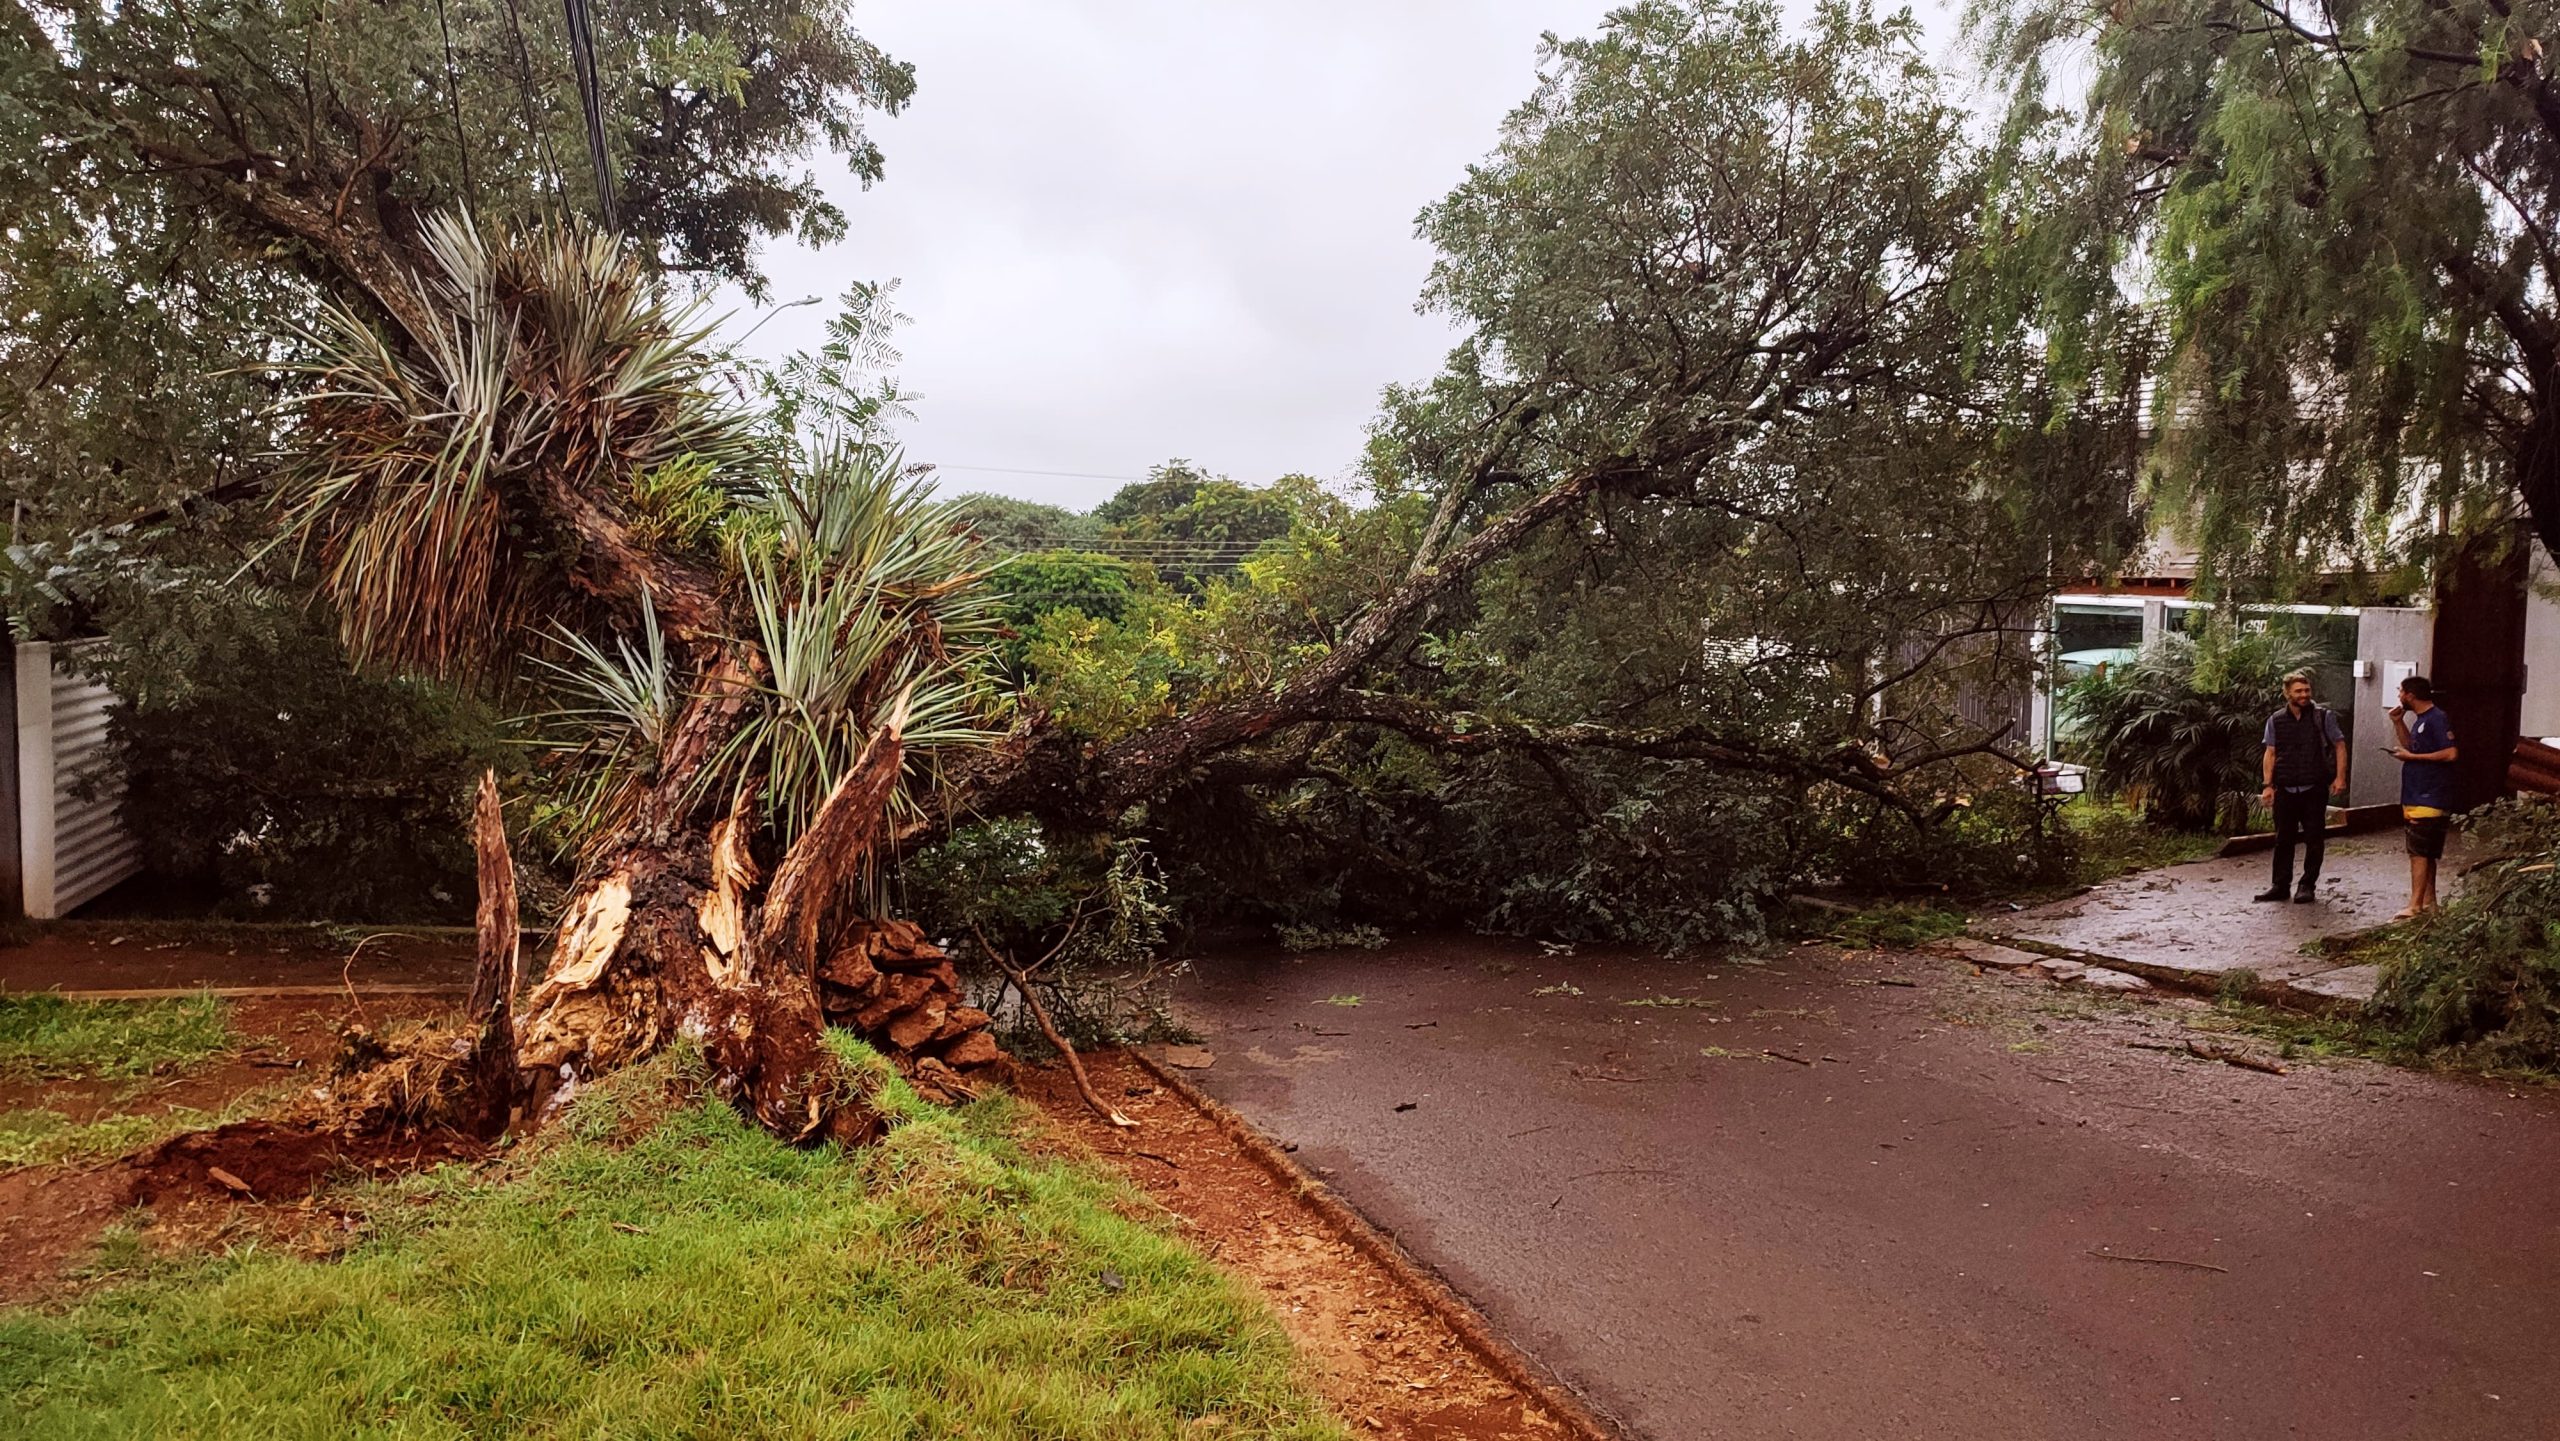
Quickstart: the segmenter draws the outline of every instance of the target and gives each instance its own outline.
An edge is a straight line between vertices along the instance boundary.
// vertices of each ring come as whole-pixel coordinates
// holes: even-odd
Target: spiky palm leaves
[[[696,308],[678,305],[606,236],[552,231],[486,240],[459,219],[438,219],[429,238],[442,273],[419,280],[433,335],[421,353],[398,352],[357,315],[339,310],[316,341],[318,385],[303,414],[304,460],[288,499],[286,536],[315,556],[353,651],[377,663],[532,683],[555,697],[542,716],[554,837],[572,848],[613,830],[657,779],[662,748],[717,651],[754,679],[744,714],[690,784],[722,801],[748,787],[785,843],[806,825],[895,702],[907,698],[906,749],[928,767],[935,748],[981,740],[990,695],[976,669],[993,624],[968,535],[879,447],[848,441],[793,445],[720,396],[719,355]]]
[[[751,783],[771,824],[785,839],[801,832],[901,696],[908,708],[903,733],[912,769],[931,770],[938,752],[985,741],[995,698],[983,666],[994,628],[993,602],[982,590],[974,540],[920,484],[906,479],[896,453],[862,446],[830,447],[757,489],[742,492],[726,526],[746,634],[767,663],[751,704],[700,783],[726,794]],[[568,840],[600,834],[633,803],[684,694],[654,615],[647,615],[638,635],[607,646],[572,637],[569,658],[545,666],[569,701],[545,717],[563,764],[553,771]],[[895,792],[892,805],[908,811],[918,804],[909,785]]]
[[[678,305],[606,235],[561,228],[486,240],[462,218],[439,216],[426,229],[438,272],[415,280],[429,325],[416,350],[401,350],[355,311],[332,306],[308,369],[316,384],[302,411],[301,466],[286,496],[285,536],[315,558],[352,650],[364,659],[449,673],[478,673],[522,646],[525,635],[561,620],[591,621],[596,602],[629,618],[654,551],[677,537],[661,533],[668,478],[750,475],[764,463],[756,431],[744,411],[719,399],[710,326],[697,306]]]

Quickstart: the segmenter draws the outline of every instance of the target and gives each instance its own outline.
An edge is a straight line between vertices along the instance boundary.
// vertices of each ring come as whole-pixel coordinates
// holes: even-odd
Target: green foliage
[[[1300,924],[1279,926],[1277,936],[1284,950],[1296,953],[1352,949],[1375,951],[1385,948],[1389,940],[1383,931],[1372,925],[1327,926]]]
[[[1054,845],[1028,818],[1002,818],[958,828],[945,842],[906,861],[901,873],[909,911],[931,931],[945,935],[962,960],[1022,971],[1039,990],[1054,1020],[1071,1044],[1121,1044],[1179,1033],[1168,1011],[1164,959],[1175,912],[1159,869],[1139,840]],[[1044,1044],[1019,1023],[1007,1028],[1021,1047]],[[990,1010],[1003,1017],[1006,980],[997,983]]]
[[[2055,418],[2090,390],[2126,392],[2155,376],[2159,498],[2225,568],[2271,586],[2424,558],[2443,520],[2461,529],[2496,521],[2520,493],[2548,545],[2560,540],[2560,389],[2551,384],[2560,312],[2553,257],[2560,234],[2560,83],[2549,55],[2549,9],[2497,0],[2393,0],[2307,12],[2196,0],[1982,0],[1973,8],[1986,61],[2009,94],[1984,234],[1992,240],[1981,315],[1988,332],[2043,336],[2059,381]]]
[[[96,1002],[67,1000],[50,992],[0,997],[0,1080],[19,1082],[93,1077],[134,1078],[174,1073],[229,1050],[234,1043],[223,1002],[210,995],[140,1002]]]
[[[2409,1044],[2426,1050],[2449,1049],[2470,1064],[2560,1072],[2560,807],[2531,798],[2497,803],[2473,813],[2464,825],[2477,859],[2452,899],[2412,923],[2381,933],[2364,950],[2382,965],[2381,983],[2365,1013]]]
[[[1865,909],[1840,920],[1830,930],[1832,938],[1849,949],[1908,949],[1963,934],[1967,920],[1961,912],[1923,904],[1899,903]]]
[[[1185,589],[1197,589],[1207,577],[1231,572],[1265,545],[1289,533],[1306,504],[1321,493],[1313,480],[1294,476],[1266,489],[1206,475],[1186,461],[1175,460],[1151,469],[1148,480],[1130,483],[1091,512],[1111,550],[1153,564],[1162,580]]]
[[[103,1291],[58,1314],[17,1310],[0,1319],[0,1404],[27,1438],[137,1436],[694,1434],[846,1437],[1189,1438],[1212,1413],[1237,1433],[1288,1439],[1343,1435],[1296,1378],[1294,1354],[1266,1310],[1202,1258],[1147,1221],[1125,1182],[1034,1150],[1032,1117],[1003,1100],[944,1114],[886,1076],[884,1102],[905,1120],[883,1144],[855,1155],[783,1145],[708,1098],[655,1122],[625,1146],[606,1138],[627,1123],[557,1137],[499,1181],[446,1170],[409,1185],[418,1205],[386,1205],[379,1237],[326,1261],[259,1247]]]
[[[1955,899],[1975,900],[2050,886],[2073,878],[2079,858],[2078,836],[2026,788],[2015,770],[2002,763],[1972,767],[1960,803],[1946,816],[1927,824],[1850,801],[1815,806],[1810,844],[1822,859],[1822,871],[1861,893],[1925,892]]]
[[[1115,623],[1124,619],[1142,594],[1157,584],[1151,570],[1135,562],[1108,555],[1065,549],[1018,552],[999,563],[988,582],[996,608],[996,618],[1006,634],[1001,653],[1004,672],[1017,686],[1028,686],[1034,677],[1028,659],[1033,638],[1049,615],[1058,614],[1060,631],[1072,634],[1080,620]]]
[[[2263,723],[2283,703],[2282,677],[2315,661],[2315,651],[2277,629],[2238,632],[2218,627],[2198,635],[2164,633],[2135,658],[2076,681],[2058,698],[2068,747],[2092,763],[2103,785],[2139,807],[2148,821],[2168,829],[2194,831],[2224,820],[2226,830],[2245,827],[2249,799],[2260,789]]]
[[[774,367],[753,369],[768,426],[781,437],[874,446],[886,445],[893,422],[912,418],[911,397],[887,371],[901,360],[893,335],[910,320],[893,306],[897,282],[858,282],[848,288],[825,327],[816,349],[796,352]]]
[[[1055,505],[981,492],[963,493],[955,502],[955,517],[974,532],[999,556],[1049,551],[1075,551],[1088,548],[1101,536],[1101,523],[1092,516]]]
[[[495,717],[469,697],[424,678],[355,671],[338,641],[288,598],[261,587],[197,573],[111,598],[106,645],[86,654],[122,698],[109,721],[124,818],[152,874],[186,888],[207,887],[223,911],[275,919],[342,919],[385,923],[467,920],[475,893],[467,821],[472,790],[484,768],[512,771],[518,762]]]

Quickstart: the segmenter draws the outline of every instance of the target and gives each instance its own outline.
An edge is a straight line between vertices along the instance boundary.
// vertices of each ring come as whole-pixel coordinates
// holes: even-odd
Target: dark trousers
[[[2273,853],[2273,890],[2284,891],[2291,888],[2294,869],[2294,850],[2298,841],[2304,852],[2302,885],[2307,888],[2316,884],[2324,862],[2327,797],[2325,787],[2301,792],[2278,789],[2274,803],[2275,843]]]

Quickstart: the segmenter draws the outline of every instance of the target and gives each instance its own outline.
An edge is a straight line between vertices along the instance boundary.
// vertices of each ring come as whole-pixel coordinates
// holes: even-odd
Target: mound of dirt
[[[476,1159],[487,1147],[453,1130],[428,1130],[405,1135],[350,1133],[299,1122],[252,1120],[181,1135],[127,1160],[127,1204],[153,1205],[171,1201],[291,1202],[302,1200],[328,1180],[345,1177],[380,1177],[425,1168],[445,1161]]]

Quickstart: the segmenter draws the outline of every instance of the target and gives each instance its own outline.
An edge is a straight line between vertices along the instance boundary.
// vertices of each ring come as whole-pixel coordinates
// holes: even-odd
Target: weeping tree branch
[[[1390,648],[1435,600],[1486,564],[1516,550],[1530,535],[1557,518],[1576,513],[1607,484],[1625,482],[1641,472],[1634,461],[1618,457],[1604,464],[1572,473],[1497,519],[1367,607],[1324,656],[1294,673],[1270,696],[1212,705],[1109,745],[1092,757],[1090,795],[1107,815],[1155,794],[1167,780],[1282,727],[1322,718],[1328,702]]]
[[[2003,731],[1969,745],[1938,748],[1890,766],[1851,742],[1817,754],[1786,750],[1711,732],[1704,727],[1618,728],[1579,723],[1558,725],[1500,720],[1468,712],[1445,711],[1407,698],[1374,691],[1345,688],[1301,721],[1376,725],[1438,750],[1464,756],[1511,752],[1546,758],[1577,751],[1602,751],[1666,760],[1697,761],[1737,770],[1837,786],[1880,801],[1918,822],[1943,814],[1891,784],[1891,779],[1974,754],[1995,755],[2023,769],[2023,764],[1997,745]]]

